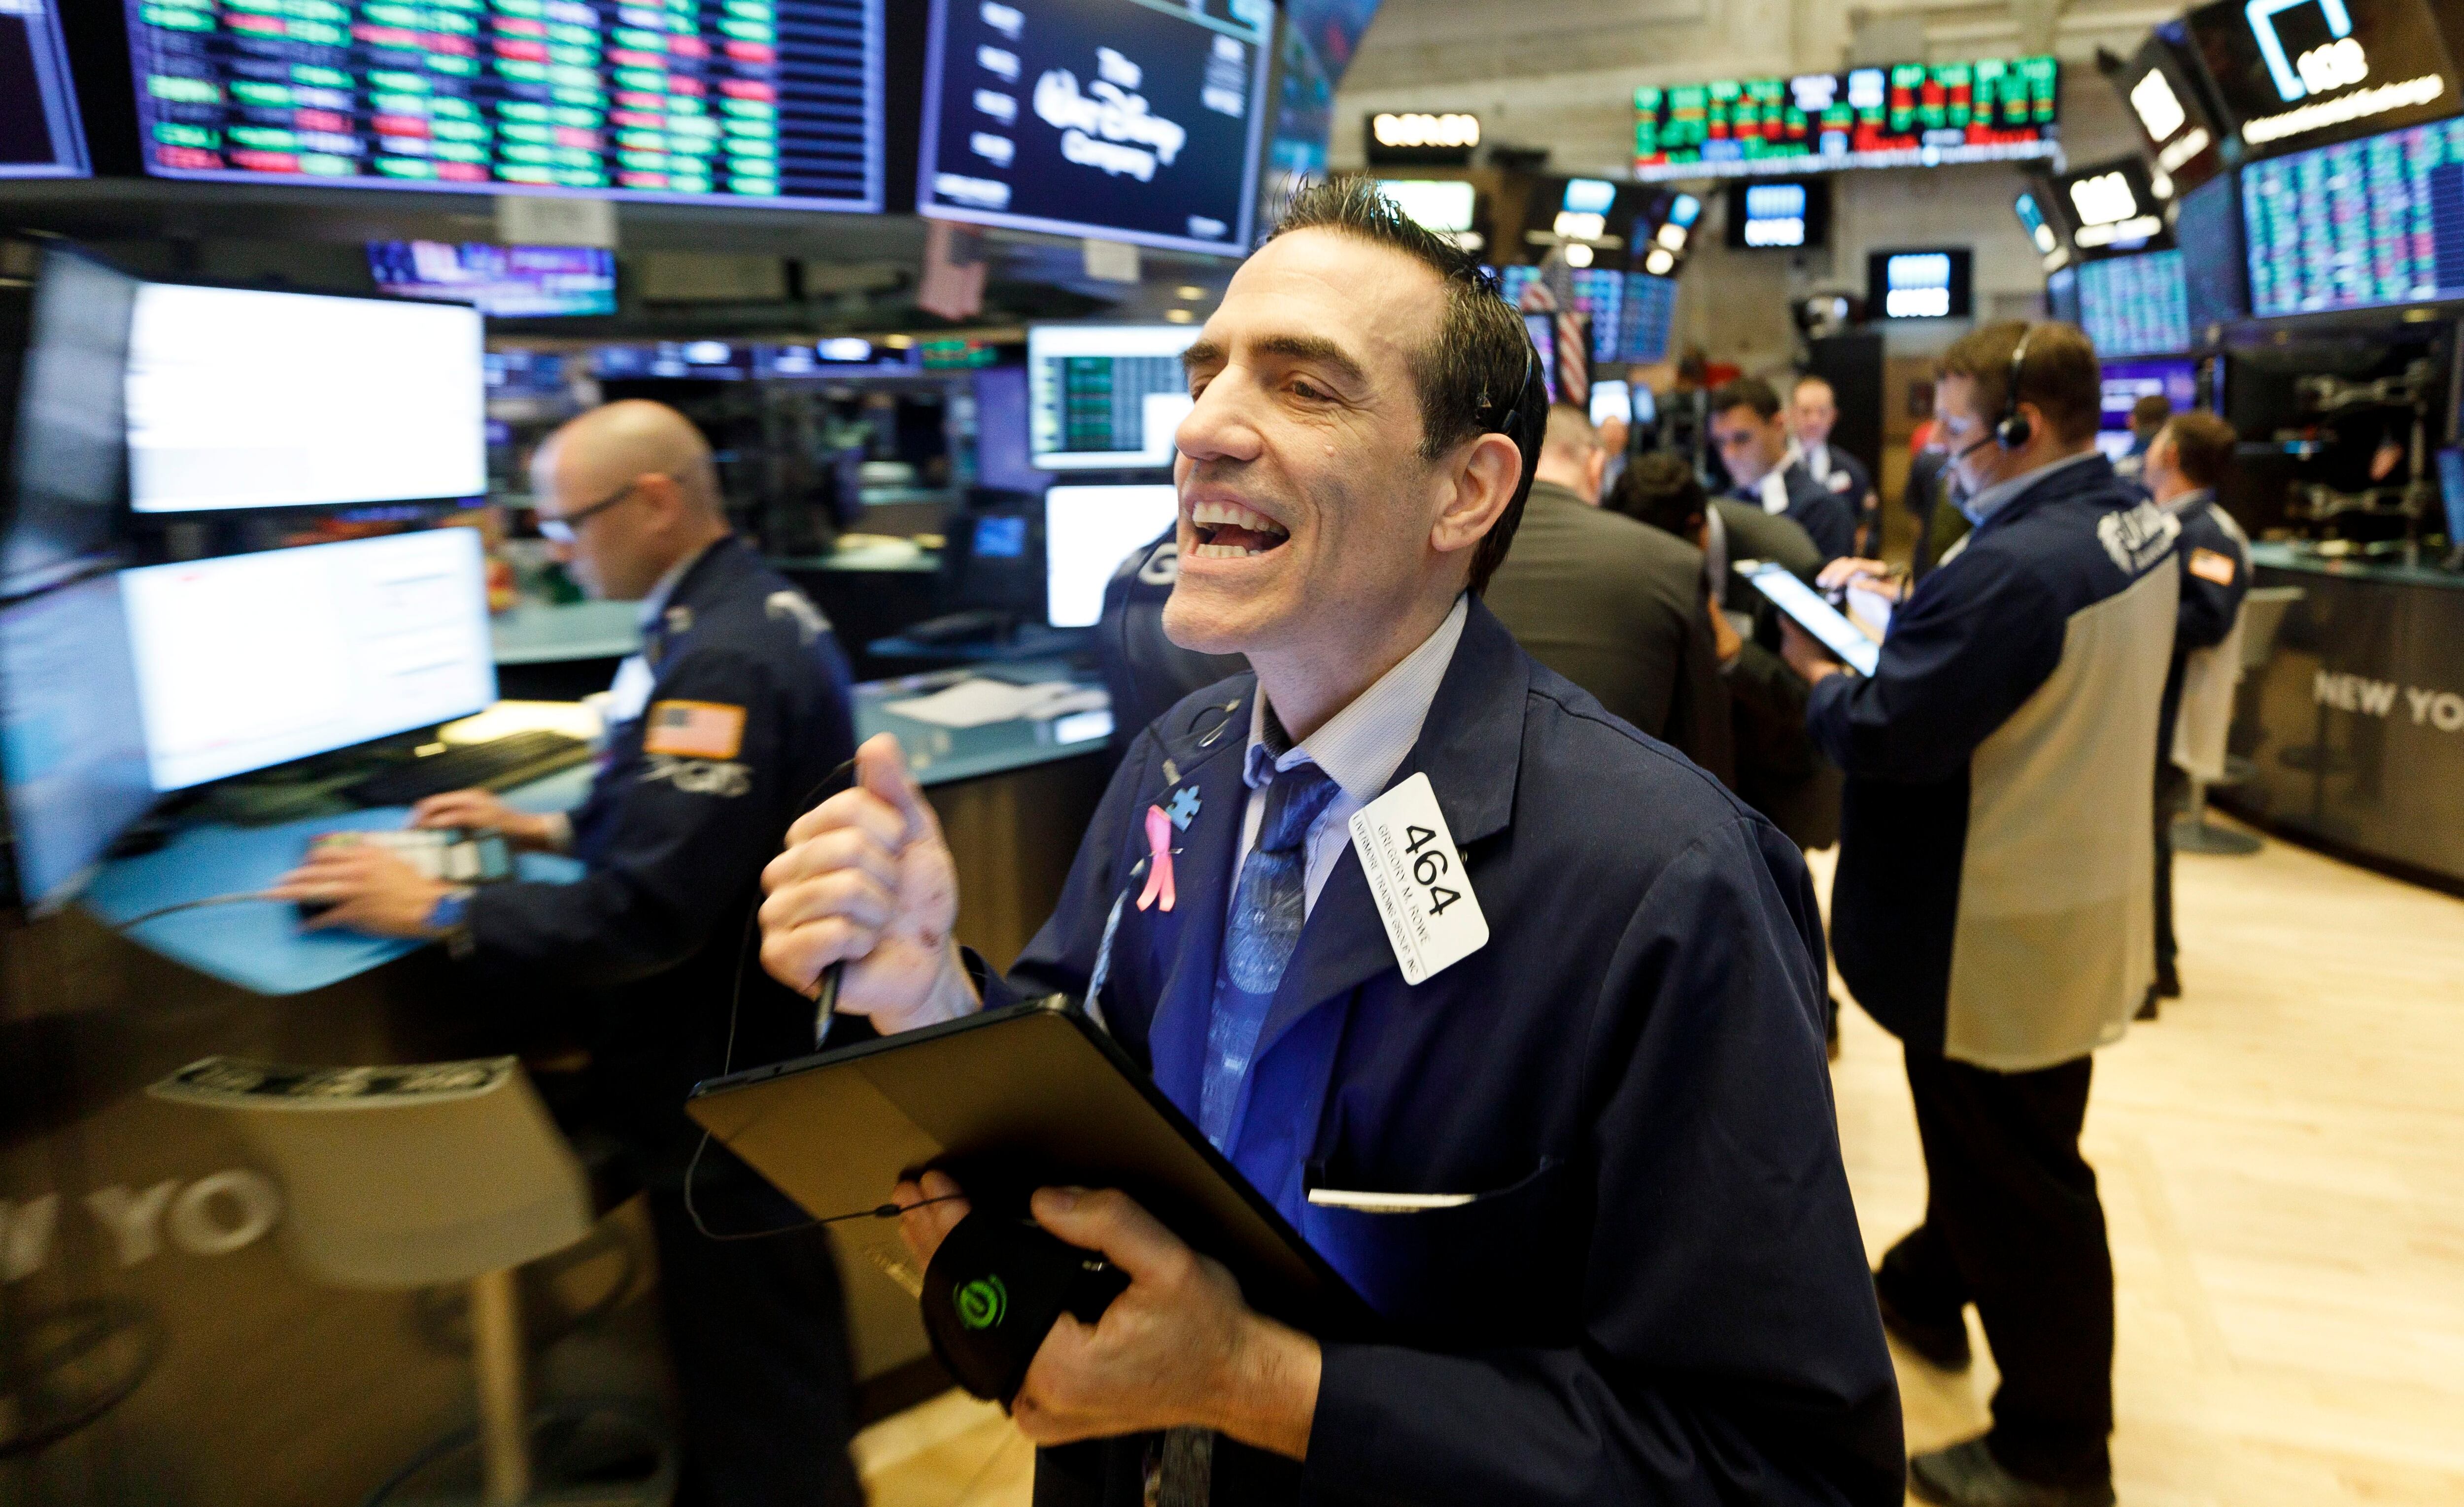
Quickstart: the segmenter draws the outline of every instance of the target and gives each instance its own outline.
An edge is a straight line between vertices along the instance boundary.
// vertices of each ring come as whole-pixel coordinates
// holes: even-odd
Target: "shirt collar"
[[[1251,790],[1264,789],[1277,773],[1312,761],[1348,795],[1362,805],[1375,798],[1416,743],[1467,622],[1469,597],[1459,596],[1450,613],[1428,638],[1299,745],[1293,744],[1261,694],[1255,697],[1243,777]]]
[[[2012,501],[2057,472],[2100,458],[2101,452],[2092,448],[2079,454],[2064,458],[1996,483],[1971,495],[1961,507],[1972,525],[1980,527]]]
[[[715,541],[680,559],[662,575],[640,605],[637,620],[641,626],[649,628],[660,621],[674,591],[693,566],[719,541]]]
[[[1786,459],[1768,472],[1754,490],[1752,498],[1768,513],[1778,513],[1786,512],[1790,501],[1786,474],[1789,466],[1794,464],[1793,459]]]

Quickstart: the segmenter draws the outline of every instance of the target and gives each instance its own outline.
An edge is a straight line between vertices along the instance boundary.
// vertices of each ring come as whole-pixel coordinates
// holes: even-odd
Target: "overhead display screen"
[[[2079,322],[2101,358],[2168,354],[2189,349],[2190,335],[2182,251],[2168,251],[2085,262],[2079,268]]]
[[[492,192],[527,191],[682,203],[731,203],[868,211],[881,207],[881,0],[125,0],[145,163],[160,177]]]
[[[1888,318],[1969,317],[1971,311],[1972,250],[1961,248],[1915,251],[1877,251],[1869,253],[1869,306]]]
[[[2384,134],[2247,164],[2241,171],[2252,315],[2275,316],[2464,297],[2464,118]]]
[[[935,0],[926,61],[917,206],[926,216],[1064,234],[1094,236],[1171,249],[1233,253],[1246,251],[1252,218],[1274,10],[1268,0]]]
[[[2212,325],[2247,315],[2247,270],[2236,176],[2228,172],[2183,195],[2175,233],[2183,253],[2188,318],[2194,334],[2202,334]]]
[[[2194,76],[2195,65],[2175,45],[2188,34],[2180,22],[2167,22],[2149,35],[2128,63],[2110,76],[2124,100],[2159,172],[2171,181],[2172,191],[2188,190],[2221,172],[2220,131],[2209,113],[2204,86]]]
[[[370,273],[380,289],[392,295],[470,303],[490,317],[518,317],[611,315],[617,311],[615,253],[602,249],[389,241],[369,243]]]
[[[2057,156],[2057,63],[2051,55],[1945,64],[1902,64],[1784,77],[1746,78],[1636,90],[1636,172],[1644,181],[1859,167],[1892,167]]]
[[[1740,182],[1729,185],[1727,239],[1732,249],[1798,249],[1822,247],[1827,240],[1831,190],[1826,180],[1816,179],[1771,183]]]
[[[2451,115],[2458,108],[2456,74],[2428,0],[2215,0],[2188,13],[2190,37],[2233,127],[2255,154],[2285,149]]]
[[[11,102],[0,116],[0,178],[84,177],[89,166],[69,64],[54,6],[58,0],[0,0],[0,93]]]
[[[1589,321],[1595,363],[1652,363],[1665,359],[1675,310],[1676,280],[1672,277],[1595,267],[1570,271],[1566,275],[1571,292],[1571,311]],[[1541,268],[1516,264],[1501,270],[1501,292],[1507,302],[1520,308],[1524,291],[1540,276]]]

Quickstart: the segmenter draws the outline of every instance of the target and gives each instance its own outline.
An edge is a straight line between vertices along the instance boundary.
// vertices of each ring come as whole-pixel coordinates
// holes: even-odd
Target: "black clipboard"
[[[931,1167],[946,1170],[980,1201],[1020,1198],[1039,1186],[1121,1188],[1192,1246],[1231,1268],[1252,1308],[1323,1338],[1363,1337],[1375,1326],[1371,1309],[1097,1024],[1060,994],[700,1083],[687,1099],[687,1113],[815,1218],[878,1206],[901,1175]]]

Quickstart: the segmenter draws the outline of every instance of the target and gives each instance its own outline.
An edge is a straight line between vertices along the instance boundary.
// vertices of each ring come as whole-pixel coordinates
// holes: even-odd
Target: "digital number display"
[[[2384,134],[2247,164],[2241,170],[2252,314],[2273,316],[2464,297],[2464,118]]]
[[[1784,77],[1742,78],[1636,90],[1635,171],[1643,181],[1802,171],[1812,168],[1881,167],[2049,157],[2057,154],[2058,65],[2051,55],[1929,65],[1911,63]]]
[[[2190,337],[2183,251],[2171,251],[2086,262],[2079,270],[2079,322],[2101,358],[2175,353],[2189,348]]]
[[[881,0],[125,0],[145,164],[163,177],[495,192],[532,191],[687,203],[728,202],[863,211],[881,207]]]

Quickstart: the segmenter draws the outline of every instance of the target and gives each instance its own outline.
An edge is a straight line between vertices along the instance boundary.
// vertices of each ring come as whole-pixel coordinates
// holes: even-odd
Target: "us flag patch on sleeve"
[[[2191,575],[2220,586],[2231,586],[2235,579],[2235,562],[2230,557],[2220,553],[2204,548],[2198,548],[2193,551],[2188,567]]]
[[[713,760],[734,759],[740,749],[746,710],[740,706],[691,701],[663,701],[652,705],[645,720],[644,753]]]

